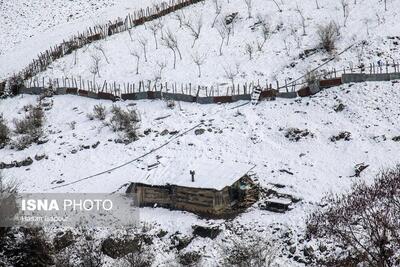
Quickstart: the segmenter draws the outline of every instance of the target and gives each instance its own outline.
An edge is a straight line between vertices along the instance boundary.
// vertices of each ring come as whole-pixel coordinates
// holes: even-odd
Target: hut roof
[[[167,163],[161,163],[156,167],[153,166],[156,164],[148,164],[151,168],[144,170],[139,170],[134,173],[135,177],[132,182],[154,185],[162,185],[171,184],[181,186],[199,188],[204,188],[220,190],[227,186],[231,185],[246,174],[254,166],[249,164],[234,162],[223,162],[208,160],[196,160],[191,162],[183,161],[171,161]],[[191,169],[195,171],[195,180],[193,183],[190,174]]]

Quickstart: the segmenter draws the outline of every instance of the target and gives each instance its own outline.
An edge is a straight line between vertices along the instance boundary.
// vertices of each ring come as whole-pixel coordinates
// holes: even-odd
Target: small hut
[[[151,174],[146,176],[146,183],[142,182],[132,182],[128,188],[126,193],[133,193],[139,206],[155,206],[192,212],[201,215],[212,217],[225,217],[233,215],[254,204],[259,199],[259,192],[258,188],[248,174],[249,170],[253,167],[247,164],[211,162],[207,161],[189,165],[170,165],[167,168],[157,167],[156,171]]]

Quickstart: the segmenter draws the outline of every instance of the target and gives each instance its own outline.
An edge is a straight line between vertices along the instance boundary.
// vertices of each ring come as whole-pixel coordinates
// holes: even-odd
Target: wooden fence
[[[89,28],[81,33],[77,33],[76,35],[49,49],[39,54],[37,58],[32,61],[27,67],[14,76],[22,78],[24,81],[33,77],[39,73],[47,69],[52,62],[81,48],[86,45],[99,40],[107,38],[107,37],[130,29],[166,15],[190,5],[198,3],[205,0],[170,0],[167,2],[163,2],[157,5],[136,11],[132,14],[128,14],[124,19],[119,18],[112,22],[102,25],[97,25]]]

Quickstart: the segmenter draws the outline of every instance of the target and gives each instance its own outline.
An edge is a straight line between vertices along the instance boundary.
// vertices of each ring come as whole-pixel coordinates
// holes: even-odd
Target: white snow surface
[[[20,183],[22,192],[96,192],[107,193],[121,190],[138,177],[143,177],[144,168],[158,160],[165,163],[180,162],[177,168],[168,168],[170,183],[177,183],[181,168],[190,168],[191,162],[220,162],[227,165],[241,163],[256,166],[253,170],[262,186],[293,195],[303,200],[293,205],[293,209],[284,214],[278,214],[252,207],[229,223],[245,227],[250,231],[262,232],[276,224],[288,229],[304,229],[305,220],[327,193],[340,193],[348,191],[353,183],[363,181],[369,183],[381,169],[393,166],[399,162],[400,144],[391,138],[400,135],[400,108],[398,104],[400,97],[400,83],[384,82],[349,84],[323,91],[310,98],[299,98],[291,100],[281,99],[271,102],[262,102],[256,106],[246,105],[239,107],[242,103],[201,105],[192,103],[178,103],[175,109],[169,109],[162,100],[122,101],[115,104],[124,108],[135,108],[141,113],[140,133],[151,128],[149,135],[142,135],[139,140],[128,145],[116,144],[113,140],[119,136],[102,122],[88,119],[87,114],[93,111],[93,106],[100,103],[109,108],[114,104],[109,101],[97,100],[74,96],[55,96],[53,108],[46,112],[46,133],[49,141],[41,145],[34,145],[22,151],[13,150],[9,146],[0,150],[0,161],[9,162],[44,153],[50,158],[37,161],[27,167],[4,169],[3,174],[9,179],[16,179]],[[193,224],[209,223],[224,224],[221,220],[204,220],[191,213],[157,208],[140,208],[140,220],[171,232],[191,233]],[[8,125],[12,128],[12,120],[23,116],[22,106],[36,103],[36,96],[25,95],[0,100],[0,111],[8,121]],[[204,256],[203,266],[216,266],[219,258],[216,250],[223,235],[214,241],[195,238],[188,249],[201,250]],[[287,128],[295,127],[311,131],[315,135],[296,142],[290,141],[284,136]],[[116,170],[85,180],[80,179],[112,168],[146,153],[164,144],[169,140],[169,144],[137,161]],[[174,135],[159,135],[164,130],[184,132],[200,122],[204,122],[200,128],[207,130],[201,135],[195,135],[194,130],[171,141]],[[336,135],[341,131],[350,131],[351,141],[330,141],[331,135]],[[167,259],[174,260],[172,254],[164,255],[161,251],[155,264],[168,267]],[[363,162],[370,165],[359,177],[353,177],[355,165]],[[302,266],[288,259],[280,259],[282,266]],[[347,107],[341,112],[334,112],[333,107],[342,102]],[[101,141],[97,148],[83,149],[81,145],[91,145]],[[279,189],[272,184],[282,184],[285,188]],[[162,173],[162,164],[154,171]],[[77,181],[65,187],[53,187]],[[279,171],[283,169],[290,171],[293,175]],[[209,179],[208,184],[219,182]],[[70,154],[73,149],[79,150],[74,154]],[[75,121],[75,130],[70,126]]]
[[[148,166],[139,166],[140,168],[133,170],[134,176],[132,182],[137,182],[154,185],[161,185],[172,184],[181,186],[221,190],[227,186],[231,185],[245,175],[246,175],[253,166],[237,162],[231,162],[227,161],[223,162],[219,161],[211,160],[204,161],[195,159],[179,157],[179,156],[174,159],[167,161],[160,160],[158,166],[149,171],[148,170]],[[192,182],[190,171],[195,171],[194,182]]]
[[[211,27],[215,17],[215,2],[210,0],[187,7],[177,13],[183,13],[185,21],[191,21],[194,26],[201,19],[203,25],[198,39],[192,48],[193,37],[187,27],[181,26],[176,17],[176,13],[168,15],[160,19],[165,33],[168,29],[176,35],[182,60],[177,56],[176,69],[173,68],[173,51],[162,44],[161,31],[156,34],[158,49],[150,26],[152,22],[132,29],[131,35],[125,32],[92,44],[78,51],[76,65],[74,53],[53,63],[48,70],[38,76],[40,82],[42,77],[51,78],[74,77],[92,81],[94,77],[90,70],[93,63],[92,57],[97,55],[101,58],[99,71],[94,80],[101,86],[105,81],[119,83],[123,88],[123,83],[137,83],[141,81],[155,80],[171,83],[214,86],[232,83],[226,73],[237,73],[233,82],[242,84],[253,82],[262,84],[271,83],[275,87],[275,80],[280,81],[282,87],[285,78],[289,81],[297,78],[326,61],[331,55],[321,50],[303,59],[298,56],[306,50],[319,47],[318,27],[334,20],[340,28],[340,36],[336,44],[336,49],[332,54],[337,54],[352,45],[353,47],[322,68],[331,71],[334,67],[339,71],[351,64],[355,67],[363,63],[368,65],[379,60],[391,62],[398,59],[399,40],[387,38],[398,35],[398,19],[400,3],[396,1],[388,1],[388,11],[384,11],[383,1],[377,0],[349,1],[349,16],[345,22],[340,1],[320,0],[318,10],[314,0],[297,1],[281,1],[282,12],[278,12],[273,1],[253,0],[252,18],[248,18],[245,2],[240,0],[228,1],[217,1],[222,7],[222,12],[217,21],[231,13],[238,12],[238,19],[228,43],[225,37],[222,56],[219,55],[220,37],[216,27]],[[258,51],[257,44],[262,38],[260,27],[250,28],[259,21],[259,16],[263,17],[270,28],[270,35],[262,51]],[[0,76],[15,64],[9,64],[16,59],[27,61],[19,54],[16,58],[0,59],[6,63],[0,70]],[[198,78],[198,69],[193,60],[196,55],[206,58],[201,68],[202,75]],[[301,16],[296,10],[297,4],[305,19],[306,31],[304,36],[301,24]],[[136,51],[139,55],[139,74],[136,74],[136,59],[131,53]],[[249,55],[245,53],[247,44],[253,48],[253,58],[249,61]],[[147,40],[146,56],[138,40]],[[100,52],[99,47],[103,48],[105,56]],[[165,68],[159,67],[165,64]]]

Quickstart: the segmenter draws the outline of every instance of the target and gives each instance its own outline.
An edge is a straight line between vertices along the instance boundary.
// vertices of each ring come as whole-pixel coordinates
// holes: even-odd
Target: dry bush
[[[0,172],[0,215],[1,213],[0,220],[0,224],[5,225],[8,220],[13,218],[13,217],[18,211],[16,199],[17,199],[18,189],[18,185],[15,181],[10,181],[6,182],[4,178]],[[7,230],[7,229],[0,227],[0,240]]]
[[[330,23],[324,26],[319,26],[318,29],[317,33],[319,37],[321,47],[325,49],[328,52],[332,52],[335,48],[335,44],[338,39],[340,35],[340,31],[339,27],[335,22],[331,21]]]
[[[99,120],[105,120],[107,112],[106,109],[106,107],[101,104],[97,105],[95,105],[93,109],[93,114],[94,118],[98,119]]]
[[[43,126],[45,118],[44,112],[40,106],[26,106],[26,114],[24,118],[19,120],[15,119],[14,122],[15,129],[15,133],[22,135],[16,139],[12,144],[19,150],[23,150],[31,144],[38,141],[43,135]]]
[[[150,253],[143,251],[139,251],[141,252],[133,252],[126,255],[123,259],[123,266],[130,267],[149,267],[152,265],[153,257]]]
[[[126,136],[129,141],[136,141],[138,138],[137,130],[138,128],[137,124],[140,122],[140,118],[139,114],[136,110],[132,109],[128,110],[123,110],[119,107],[115,105],[113,105],[111,109],[112,116],[110,120],[110,124],[112,129],[115,131],[120,131],[124,132]]]
[[[0,148],[1,148],[5,145],[6,145],[9,139],[10,131],[2,114],[0,114]]]
[[[369,185],[360,182],[354,185],[351,192],[346,194],[330,196],[326,198],[326,202],[327,206],[311,215],[307,222],[307,237],[310,238],[324,240],[332,240],[337,247],[342,247],[344,254],[348,256],[335,263],[329,262],[330,266],[339,266],[344,260],[353,264],[352,266],[372,266],[377,267],[394,266],[398,266],[400,262],[400,224],[399,216],[400,212],[400,164],[392,169],[386,170],[377,175],[373,184]],[[332,258],[337,257],[337,251],[331,251]],[[329,259],[318,259],[325,264]]]
[[[233,246],[229,247],[225,245],[222,247],[225,256],[224,261],[224,266],[251,267],[268,267],[273,266],[277,255],[278,248],[275,246],[268,240],[264,238],[253,236],[250,240],[246,240],[242,238],[236,238],[232,239]]]
[[[37,131],[37,129],[42,128],[44,121],[44,113],[41,107],[39,106],[35,106],[37,107],[28,107],[28,109],[27,113],[23,119],[19,120],[14,120],[15,132],[18,134],[29,134],[33,133]]]

